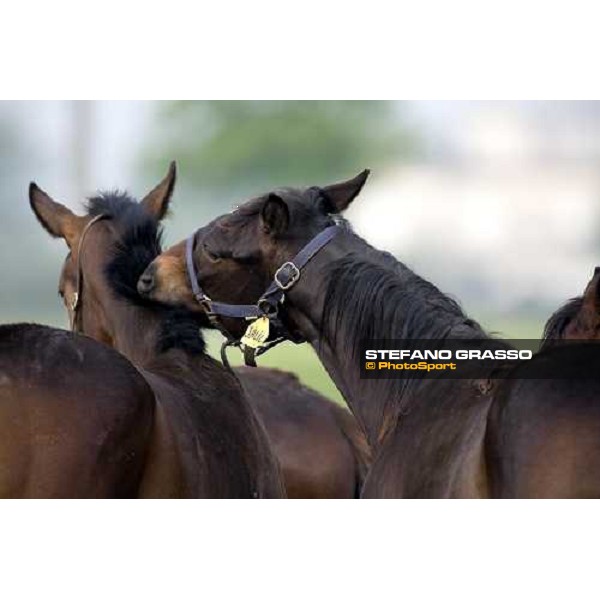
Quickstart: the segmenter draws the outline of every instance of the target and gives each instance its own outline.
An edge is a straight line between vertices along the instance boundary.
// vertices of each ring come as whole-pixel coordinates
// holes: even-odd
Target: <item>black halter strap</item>
[[[235,305],[215,302],[204,292],[199,284],[193,258],[194,243],[196,232],[186,240],[186,264],[188,276],[192,290],[192,292],[198,303],[204,307],[209,316],[214,315],[236,318],[257,318],[262,315],[257,306],[253,305]]]
[[[332,225],[323,230],[308,242],[296,255],[291,261],[287,261],[277,269],[272,282],[255,305],[242,305],[222,303],[213,301],[200,286],[193,258],[194,244],[196,233],[192,234],[186,241],[186,262],[187,272],[193,294],[196,299],[205,309],[212,324],[218,328],[228,340],[222,349],[222,356],[227,345],[238,345],[240,341],[235,339],[219,324],[218,317],[241,318],[251,320],[262,317],[266,317],[275,322],[280,335],[276,339],[264,346],[257,354],[262,353],[285,339],[291,339],[277,317],[280,305],[283,301],[285,293],[295,285],[301,276],[302,270],[317,253],[339,233],[340,229],[337,225]],[[254,357],[254,352],[244,352],[246,364],[255,366]]]
[[[339,233],[340,229],[337,225],[332,225],[323,230],[305,245],[291,261],[286,262],[275,272],[273,281],[262,297],[258,301],[257,305],[268,317],[269,311],[277,313],[277,307],[283,300],[285,292],[293,287],[300,278],[302,270],[311,259]]]

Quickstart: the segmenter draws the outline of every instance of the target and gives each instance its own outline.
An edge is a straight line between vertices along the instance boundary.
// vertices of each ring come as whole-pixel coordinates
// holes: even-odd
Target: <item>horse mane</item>
[[[487,335],[476,321],[467,317],[458,303],[440,291],[436,286],[420,277],[388,253],[382,251],[376,260],[354,253],[332,263],[325,300],[324,321],[334,335],[342,334],[348,339],[352,337],[357,341],[369,339],[442,339],[446,337],[479,337]]]
[[[467,317],[457,302],[443,293],[434,285],[418,276],[389,253],[376,250],[354,234],[352,239],[360,243],[356,250],[333,262],[327,275],[321,335],[330,339],[336,349],[344,355],[338,358],[349,364],[360,365],[361,344],[368,340],[438,340],[441,347],[446,339],[479,339],[488,337],[478,323]],[[378,391],[384,403],[370,403],[365,406],[365,418],[371,422],[376,431],[387,431],[419,398],[420,385],[436,383],[436,388],[427,392],[429,398],[434,394],[446,394],[443,380],[434,380],[421,375],[410,378],[404,377],[378,380]]]
[[[550,345],[551,341],[563,338],[565,327],[580,313],[583,303],[583,297],[579,296],[569,300],[556,311],[551,316],[545,324],[542,339],[541,349]]]
[[[158,341],[158,352],[164,352],[172,348],[178,348],[193,354],[204,353],[205,343],[200,328],[207,325],[204,315],[179,308],[169,307],[140,296],[137,290],[137,282],[149,263],[162,252],[162,228],[158,221],[139,203],[124,191],[102,192],[87,200],[87,211],[89,216],[107,215],[118,232],[119,238],[112,250],[112,255],[106,267],[106,275],[112,289],[116,295],[132,305],[145,308],[159,315],[162,323]]]
[[[367,340],[416,339],[479,338],[487,335],[476,321],[467,317],[457,302],[441,292],[435,285],[421,278],[387,252],[378,251],[367,245],[367,252],[362,249],[332,263],[328,278],[321,331],[325,332],[335,340],[342,335],[350,359],[357,360],[360,350],[360,342]]]

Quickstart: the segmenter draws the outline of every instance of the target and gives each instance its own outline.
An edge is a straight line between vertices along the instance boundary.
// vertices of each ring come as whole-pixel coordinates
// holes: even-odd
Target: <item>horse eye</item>
[[[212,262],[220,260],[221,257],[210,250],[206,244],[203,244],[203,249],[205,253],[209,258]]]

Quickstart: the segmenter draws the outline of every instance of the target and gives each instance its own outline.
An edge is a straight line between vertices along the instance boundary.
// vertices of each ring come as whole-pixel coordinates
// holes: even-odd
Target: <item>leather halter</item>
[[[93,225],[102,220],[110,218],[108,215],[100,214],[91,219],[84,228],[80,238],[77,250],[77,263],[76,286],[76,291],[70,305],[71,312],[70,319],[70,324],[72,332],[81,332],[79,325],[79,320],[83,287],[82,253],[85,239]]]
[[[285,299],[285,293],[293,287],[301,277],[302,270],[312,258],[338,234],[341,229],[336,225],[332,225],[323,230],[308,242],[296,255],[292,260],[286,262],[278,268],[270,285],[254,305],[243,305],[222,303],[213,301],[203,290],[199,283],[193,258],[194,244],[197,231],[187,239],[185,256],[188,277],[194,297],[206,312],[212,324],[222,332],[228,340],[223,348],[229,345],[239,345],[241,340],[235,340],[219,322],[218,317],[240,318],[248,320],[252,320],[262,317],[266,317],[275,324],[278,334],[276,338],[257,351],[244,352],[246,365],[255,366],[254,355],[259,355],[282,341],[289,339],[295,341],[280,321],[278,317],[279,308]]]

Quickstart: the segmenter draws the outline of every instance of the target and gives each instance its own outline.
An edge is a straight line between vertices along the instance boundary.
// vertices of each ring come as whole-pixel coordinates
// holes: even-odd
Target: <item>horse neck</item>
[[[114,315],[115,327],[114,332],[115,348],[130,359],[135,364],[146,367],[156,358],[161,328],[161,321],[159,317],[147,309],[136,307],[127,307],[122,314]]]
[[[484,335],[480,328],[465,318],[457,307],[455,316],[450,309],[454,306],[444,295],[385,252],[378,251],[350,231],[341,234],[315,257],[301,279],[306,285],[298,284],[287,299],[290,316],[314,349],[365,431],[374,448],[396,420],[404,407],[402,403],[404,397],[414,392],[420,380],[411,380],[408,386],[397,380],[364,380],[360,378],[358,350],[362,339],[411,339],[455,337],[479,337]],[[371,308],[372,312],[368,335],[358,322],[344,321],[344,315],[350,314],[353,308],[351,301],[338,297],[338,307],[329,306],[328,288],[332,279],[337,278],[336,267],[341,260],[350,261],[355,256],[356,268],[356,290],[366,295],[366,306]],[[359,290],[361,283],[359,266],[376,268],[386,272],[387,285],[401,286],[405,305],[411,305],[411,313],[420,312],[420,323],[432,321],[433,325],[427,335],[414,325],[415,320],[395,306],[386,307],[386,319],[380,318],[383,313],[382,296],[376,297],[373,286],[367,286]],[[435,303],[423,302],[423,287],[443,305],[447,301],[449,308],[448,315]],[[392,295],[388,302],[396,303]],[[330,318],[336,313],[340,319]]]
[[[112,301],[108,304],[93,302],[94,296],[90,297],[89,313],[85,314],[86,303],[84,303],[84,333],[109,344],[137,366],[143,368],[155,367],[157,362],[166,363],[177,361],[185,362],[185,352],[180,352],[184,356],[173,357],[173,352],[160,352],[161,335],[164,325],[164,315],[160,309],[134,305],[124,299],[119,299]]]
[[[157,352],[161,328],[161,321],[153,311],[140,307],[130,305],[125,301],[119,299],[108,306],[100,305],[103,315],[103,319],[99,319],[94,315],[98,308],[92,310],[89,320],[84,315],[84,333],[105,341],[109,341],[110,345],[124,355],[132,362],[140,367],[144,367],[152,361]],[[103,323],[99,330],[99,323]]]

